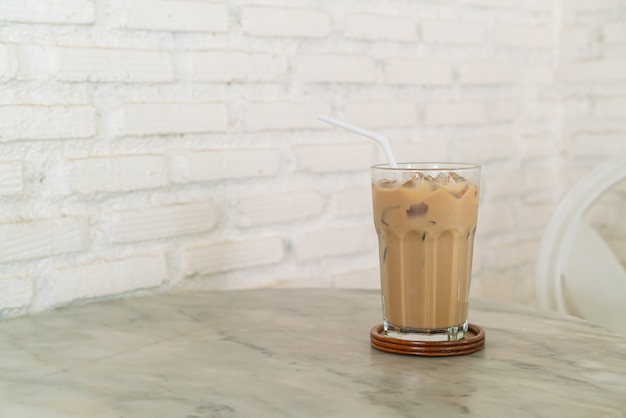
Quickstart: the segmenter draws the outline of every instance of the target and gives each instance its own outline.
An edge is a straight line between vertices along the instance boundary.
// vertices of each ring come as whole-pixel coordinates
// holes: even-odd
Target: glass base
[[[404,340],[415,341],[456,341],[465,337],[468,329],[468,322],[467,320],[460,325],[447,328],[429,329],[424,329],[404,327],[398,327],[384,320],[383,324],[384,330],[384,334],[390,337]]]

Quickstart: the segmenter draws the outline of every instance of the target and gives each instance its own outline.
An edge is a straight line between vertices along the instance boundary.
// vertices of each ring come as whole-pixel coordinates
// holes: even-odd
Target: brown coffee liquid
[[[388,323],[398,328],[439,329],[462,325],[467,318],[467,313],[474,237],[477,220],[478,202],[478,187],[464,179],[457,182],[440,184],[433,179],[420,177],[400,185],[392,182],[378,182],[372,187],[375,225],[379,241],[381,278],[384,316]]]

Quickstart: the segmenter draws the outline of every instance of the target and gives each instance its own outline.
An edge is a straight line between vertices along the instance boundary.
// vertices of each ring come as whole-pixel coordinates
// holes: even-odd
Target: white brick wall
[[[389,127],[408,127],[415,126],[418,121],[417,108],[414,101],[393,102],[391,101],[380,101],[369,102],[357,102],[347,103],[345,107],[345,118],[352,123],[359,125],[367,125],[372,128]]]
[[[598,99],[595,103],[595,107],[594,112],[597,116],[611,118],[622,118],[626,117],[626,97],[620,97],[618,98],[602,98]]]
[[[483,25],[479,23],[454,21],[426,21],[421,23],[421,30],[422,38],[426,42],[456,44],[471,45],[473,44],[478,45],[486,41],[486,33]]]
[[[48,23],[57,24],[69,24],[73,23],[78,24],[93,23],[95,19],[95,9],[93,1],[89,0],[3,0],[0,4],[0,20],[18,22]]]
[[[282,223],[311,218],[319,215],[323,213],[325,201],[324,197],[318,191],[302,190],[295,190],[288,192],[283,192],[252,196],[242,196],[235,201],[240,218],[239,224],[243,226],[249,226]]]
[[[205,3],[194,1],[128,0],[126,4],[126,17],[125,26],[129,28],[154,30],[177,31],[223,32],[228,31],[229,23],[228,5],[217,3]]]
[[[334,201],[333,211],[339,218],[344,217],[348,218],[363,215],[368,215],[373,216],[372,211],[371,193],[369,188],[346,188],[335,193],[335,203]]]
[[[613,22],[603,25],[602,29],[602,33],[604,41],[609,44],[622,44],[626,43],[626,29],[623,22]]]
[[[264,54],[235,51],[203,51],[193,53],[192,57],[193,75],[193,79],[199,81],[271,81],[286,73],[287,67],[287,63],[285,57],[269,54]]]
[[[344,23],[344,32],[346,37],[350,38],[375,41],[380,40],[387,40],[413,42],[417,40],[417,26],[415,22],[409,19],[400,17],[362,14],[353,14],[346,17]]]
[[[247,111],[247,128],[252,131],[273,130],[285,130],[301,128],[322,128],[323,126],[317,119],[317,115],[330,113],[330,107],[328,103],[320,102],[295,102],[288,100],[274,102],[252,102],[248,104]],[[316,115],[312,119],[311,115]]]
[[[185,272],[189,275],[200,274],[202,275],[278,263],[283,257],[283,240],[278,237],[266,237],[241,240],[229,240],[205,245],[191,246],[184,249],[183,259],[185,264]]]
[[[88,240],[89,227],[86,219],[74,218],[59,218],[46,220],[29,220],[17,222],[0,224],[0,234],[3,238],[0,244],[0,262],[38,258],[67,253],[86,251],[89,245]]]
[[[15,162],[8,162],[6,163],[0,163],[0,195],[13,195],[20,194],[23,189],[23,167],[21,163]]]
[[[496,45],[508,47],[530,48],[543,49],[550,47],[552,42],[550,30],[547,27],[531,25],[522,25],[511,23],[497,23],[494,29],[494,38]]]
[[[570,62],[562,68],[564,81],[576,83],[597,82],[603,82],[622,81],[626,80],[626,58],[617,60],[588,61]]]
[[[520,113],[521,109],[520,102],[513,100],[504,99],[502,100],[493,100],[489,102],[489,111],[490,119],[495,122],[509,122],[513,121],[517,118]]]
[[[135,50],[103,48],[57,48],[52,52],[56,58],[58,67],[52,74],[61,80],[67,81],[112,82],[163,82],[174,81],[174,72],[172,58],[167,51]],[[45,64],[43,63],[35,63],[34,65]]]
[[[30,104],[6,105],[0,105],[0,141],[47,139],[59,139],[88,138],[96,133],[96,118],[95,109],[89,105],[77,105],[73,104],[63,105],[45,105],[28,103]]]
[[[460,64],[459,69],[460,80],[462,84],[478,85],[499,84],[509,84],[514,83],[519,80],[519,76],[520,70],[518,66],[512,63],[487,61],[464,62]]]
[[[159,187],[167,184],[167,176],[164,159],[160,156],[131,156],[117,155],[108,157],[96,157],[70,160],[69,167],[69,181],[71,190],[76,193],[85,193],[126,191]]]
[[[198,151],[181,158],[185,171],[177,182],[212,180],[236,178],[247,178],[271,176],[276,175],[280,168],[280,151],[273,149],[252,149]]]
[[[399,84],[404,85],[408,84],[425,85],[446,85],[452,83],[452,69],[449,63],[432,61],[403,59],[399,58],[397,59],[388,59],[385,63],[387,81],[391,84]]]
[[[51,298],[49,302],[51,306],[60,305],[78,299],[99,297],[119,294],[135,290],[156,287],[162,284],[168,277],[165,259],[158,255],[138,255],[121,259],[100,260],[85,264],[53,269],[47,284],[51,290]]]
[[[259,36],[271,36],[306,37],[321,38],[327,36],[331,30],[331,20],[328,13],[316,10],[300,9],[296,9],[281,7],[270,7],[244,6],[242,9],[242,26],[244,33]]]
[[[213,202],[186,202],[174,205],[144,208],[130,211],[116,212],[107,216],[108,220],[111,225],[110,239],[114,242],[128,242],[150,240],[208,232],[216,226],[219,215]]]
[[[534,262],[541,237],[559,197],[589,170],[610,156],[626,152],[626,62],[623,0],[565,1],[467,0],[463,1],[395,0],[391,3],[302,0],[296,3],[285,0],[234,2],[223,0],[2,0],[0,12],[0,319],[87,299],[166,290],[176,286],[212,289],[283,286],[378,287],[376,236],[372,223],[369,165],[385,161],[380,148],[372,142],[317,120],[320,113],[339,117],[387,136],[400,160],[471,160],[483,164],[480,221],[477,235],[473,295],[532,304]],[[623,219],[605,205],[606,222],[600,225],[602,232],[624,231]],[[614,249],[624,248],[623,237],[606,235]]]
[[[456,102],[438,103],[431,103],[426,105],[425,114],[425,123],[431,125],[469,125],[482,124],[487,122],[487,110],[484,102],[474,101],[454,101]]]
[[[344,227],[326,227],[322,229],[311,231],[305,231],[295,238],[293,244],[294,253],[297,260],[304,262],[327,257],[331,257],[357,253],[367,251],[371,248],[371,243],[374,239],[372,232],[372,226],[369,224]]]
[[[13,49],[6,45],[0,44],[0,80],[8,80],[14,77],[17,71],[17,61]]]
[[[374,60],[366,56],[346,55],[316,54],[318,55],[299,55],[294,58],[295,74],[300,81],[314,83],[371,83],[376,81],[376,68]]]
[[[33,294],[32,282],[28,279],[17,277],[10,277],[4,278],[0,278],[0,305],[4,308],[15,309],[27,306],[31,299]]]
[[[363,170],[374,164],[374,147],[368,143],[356,143],[350,144],[334,143],[332,144],[298,144],[294,148],[298,168],[302,170],[311,171],[317,173]]]
[[[512,159],[516,154],[517,148],[513,139],[508,136],[496,136],[484,135],[486,136],[475,138],[464,138],[457,141],[458,155],[456,159],[460,161],[466,161],[483,164],[493,161]]]
[[[516,226],[517,219],[514,207],[510,202],[501,202],[497,203],[489,203],[480,205],[478,226],[483,234],[488,235],[492,235],[498,233],[504,233],[510,230]]]
[[[151,135],[167,133],[177,133],[200,132],[222,131],[226,130],[228,123],[226,105],[221,103],[126,103],[122,107],[123,120],[120,124],[119,134],[124,135]]]

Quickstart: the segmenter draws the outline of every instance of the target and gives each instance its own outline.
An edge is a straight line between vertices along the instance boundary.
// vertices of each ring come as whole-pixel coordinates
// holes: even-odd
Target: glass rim
[[[414,171],[418,170],[423,171],[432,171],[455,170],[464,170],[481,169],[481,165],[473,163],[453,162],[399,162],[397,167],[391,167],[388,163],[376,164],[371,166],[372,170],[376,169],[390,171]]]

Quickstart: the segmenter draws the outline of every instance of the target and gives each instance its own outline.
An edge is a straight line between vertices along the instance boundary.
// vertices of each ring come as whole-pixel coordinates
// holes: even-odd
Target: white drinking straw
[[[392,152],[388,141],[386,138],[379,134],[330,117],[322,114],[320,114],[319,119],[323,121],[344,129],[348,130],[371,139],[379,143],[382,147],[388,161],[390,167],[394,168],[398,167],[396,160]]]

